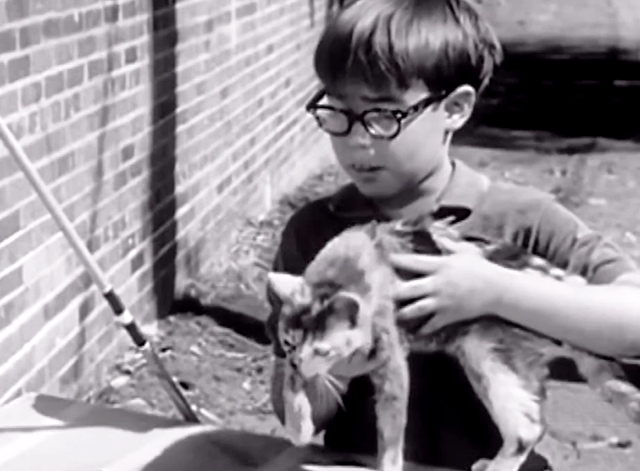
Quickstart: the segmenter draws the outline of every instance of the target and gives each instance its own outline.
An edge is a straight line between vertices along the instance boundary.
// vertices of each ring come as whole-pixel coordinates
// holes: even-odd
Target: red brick
[[[27,290],[24,285],[11,293],[13,294],[8,297],[4,298],[2,307],[0,305],[0,331],[10,325],[22,315],[27,306],[26,297]],[[2,351],[5,358],[11,358],[24,344],[23,340],[19,334],[15,335],[6,336],[3,341],[0,341],[0,351]]]
[[[34,111],[29,114],[28,119],[28,134],[36,134],[41,129],[40,124],[40,114],[38,111]]]
[[[97,27],[100,25],[102,17],[102,9],[98,8],[93,9],[84,11],[82,14],[83,16],[83,25],[85,30],[89,30]]]
[[[15,113],[18,109],[19,95],[17,90],[11,90],[0,94],[0,109],[5,116]]]
[[[38,23],[35,24],[27,25],[20,28],[19,33],[19,45],[21,49],[25,49],[31,46],[37,45],[41,42],[42,38],[42,32],[41,25]]]
[[[5,5],[5,9],[8,21],[15,21],[23,19],[29,16],[29,1],[25,0],[6,0]]]
[[[137,12],[137,7],[136,2],[135,0],[131,0],[126,3],[122,3],[122,17],[123,19],[127,19],[136,16]]]
[[[94,77],[102,75],[106,72],[107,68],[104,58],[98,58],[91,60],[88,64],[88,76],[89,80],[93,79]]]
[[[61,27],[63,35],[68,36],[79,32],[83,29],[82,26],[82,22],[83,16],[77,12],[74,12],[63,17]]]
[[[26,392],[37,392],[41,391],[43,387],[46,383],[48,379],[47,371],[45,366],[41,366],[33,370],[32,370],[26,381],[23,385],[23,390]]]
[[[53,54],[55,63],[57,65],[62,65],[67,63],[73,60],[75,56],[75,49],[73,43],[67,43],[63,44],[58,44],[54,46]]]
[[[67,305],[75,298],[89,287],[90,281],[88,274],[84,273],[78,278],[74,279],[64,287],[64,289],[55,295],[55,297],[45,304],[42,309],[44,316],[47,321],[52,319],[62,312]]]
[[[42,97],[43,93],[43,88],[41,82],[34,82],[23,86],[21,93],[21,106],[26,107],[39,102]]]
[[[118,51],[109,51],[107,55],[107,70],[110,72],[114,71],[118,69],[123,66],[123,61],[122,54]]]
[[[51,39],[60,37],[62,34],[62,21],[58,16],[53,18],[47,18],[43,23],[42,29],[44,38]]]
[[[257,9],[257,4],[254,2],[250,2],[250,3],[243,4],[243,5],[235,9],[236,18],[241,19],[252,15],[256,13]]]
[[[135,154],[135,145],[133,144],[126,144],[121,150],[121,159],[122,163],[126,163],[127,162],[133,158]]]
[[[77,87],[83,83],[85,74],[85,65],[81,64],[71,68],[66,71],[66,88],[69,89]]]
[[[75,152],[71,151],[65,154],[55,161],[56,169],[56,173],[57,179],[71,172],[76,166],[75,157]]]
[[[131,259],[131,266],[130,270],[132,275],[139,271],[143,266],[145,261],[145,255],[142,251],[137,254]]]
[[[120,190],[123,186],[125,186],[128,180],[128,177],[126,169],[125,170],[121,170],[114,176],[113,185],[113,191],[116,192]]]
[[[50,0],[29,0],[31,9],[31,15],[37,15],[48,12],[52,10],[54,3]]]
[[[50,119],[53,125],[60,123],[62,120],[62,108],[63,110],[62,103],[59,101],[52,102],[48,110]],[[54,85],[51,86],[54,87]]]
[[[5,29],[0,32],[0,54],[16,51],[17,47],[16,30],[12,29]]]
[[[58,94],[64,90],[64,72],[58,72],[45,78],[45,94],[46,98],[50,98]]]
[[[15,291],[22,286],[23,282],[22,275],[22,271],[20,267],[19,267],[0,277],[0,299],[4,298]]]
[[[97,40],[95,36],[88,36],[90,37],[85,37],[79,40],[77,44],[78,50],[78,57],[81,58],[86,57],[91,55],[97,51],[98,45]]]
[[[111,4],[113,5],[108,5],[104,7],[103,14],[105,23],[116,23],[119,18],[119,4]]]
[[[132,46],[125,49],[124,54],[125,62],[126,64],[130,64],[137,61],[138,59],[138,53],[137,46]]]
[[[32,60],[32,66],[31,68],[32,74],[39,74],[50,69],[54,64],[54,60],[53,51],[50,49],[37,49],[31,52]]]
[[[8,82],[11,83],[29,76],[30,72],[31,63],[31,59],[29,55],[23,55],[9,60],[7,64],[7,74]]]

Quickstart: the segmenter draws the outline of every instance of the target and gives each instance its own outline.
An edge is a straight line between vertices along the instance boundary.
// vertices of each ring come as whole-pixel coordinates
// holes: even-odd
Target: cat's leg
[[[375,391],[375,409],[377,421],[378,444],[377,457],[377,471],[402,471],[404,462],[404,437],[407,420],[407,412],[409,396],[409,374],[408,363],[403,354],[399,353],[397,358],[392,358],[370,375]]]
[[[474,464],[471,471],[518,471],[544,434],[545,429],[542,415],[541,396],[535,392],[538,388],[526,383],[500,356],[494,349],[492,344],[484,339],[470,337],[461,343],[461,348],[457,353],[474,389],[486,407],[502,436],[503,444],[496,456],[491,460],[483,459]]]
[[[287,362],[285,366],[283,386],[284,418],[284,426],[287,434],[293,443],[297,446],[302,446],[306,445],[313,439],[315,428],[313,421],[312,409],[310,401],[304,388],[305,381],[295,369]]]

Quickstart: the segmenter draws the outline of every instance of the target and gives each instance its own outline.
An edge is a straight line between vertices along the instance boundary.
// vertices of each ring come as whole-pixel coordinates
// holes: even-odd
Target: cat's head
[[[367,324],[366,301],[358,294],[347,290],[337,285],[327,284],[320,286],[311,286],[304,277],[278,272],[270,272],[267,277],[269,289],[281,301],[281,309],[278,326],[278,333],[280,341],[289,361],[306,378],[326,375],[335,364],[358,350],[367,349],[371,347],[371,330]]]

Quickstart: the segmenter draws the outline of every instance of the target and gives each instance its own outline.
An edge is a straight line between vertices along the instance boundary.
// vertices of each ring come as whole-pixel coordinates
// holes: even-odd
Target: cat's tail
[[[588,353],[575,349],[567,349],[571,358],[575,361],[577,369],[587,382],[591,388],[605,400],[626,413],[634,423],[640,424],[640,390],[628,380],[620,364],[614,361],[594,356]]]

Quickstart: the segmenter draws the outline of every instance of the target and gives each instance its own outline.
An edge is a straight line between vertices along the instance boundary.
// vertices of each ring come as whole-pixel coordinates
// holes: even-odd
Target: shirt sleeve
[[[555,200],[550,198],[544,200],[541,205],[538,217],[532,218],[520,238],[535,254],[541,256],[557,266],[585,277],[591,284],[602,284],[611,283],[623,274],[635,271],[637,267],[633,260],[618,246],[612,241],[590,228],[574,214]]]

